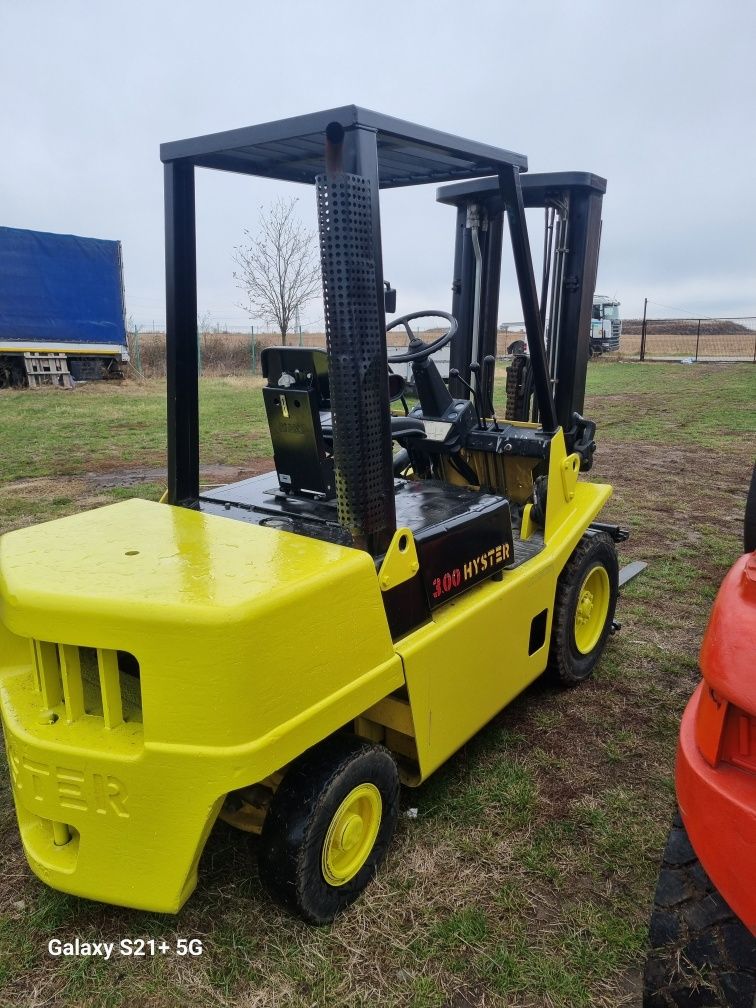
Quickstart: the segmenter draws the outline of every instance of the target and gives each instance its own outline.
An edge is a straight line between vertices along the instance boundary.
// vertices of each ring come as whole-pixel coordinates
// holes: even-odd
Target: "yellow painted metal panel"
[[[379,571],[379,582],[382,591],[387,591],[411,579],[419,571],[419,561],[413,535],[408,528],[398,528],[394,534]]]
[[[421,775],[423,780],[542,672],[546,663],[547,645],[533,656],[527,656],[531,620],[544,609],[549,609],[549,628],[557,577],[550,563],[541,563],[536,571],[505,573],[502,582],[487,581],[435,611],[433,621],[399,641],[413,714]]]
[[[175,911],[193,890],[201,849],[226,793],[263,779],[404,684],[402,666],[390,639],[374,564],[364,552],[156,503],[131,501],[10,534],[0,539],[0,644],[10,641],[9,656],[0,648],[0,703],[24,848],[32,869],[51,886],[86,897],[151,910]],[[139,661],[143,720],[117,723],[114,665],[102,684],[103,714],[69,719],[62,698],[54,722],[40,724],[41,695],[33,689],[29,651],[14,645],[23,637],[133,654]],[[73,838],[62,847],[54,844],[53,823],[64,823]]]
[[[365,712],[364,717],[368,720],[393,729],[407,736],[414,736],[414,730],[412,716],[412,710],[408,703],[392,697],[386,697],[378,703]]]
[[[104,723],[107,728],[112,729],[123,723],[123,715],[117,656],[116,651],[97,649],[97,659],[102,698]]]
[[[62,701],[62,681],[56,644],[42,640],[36,640],[34,644],[36,652],[36,661],[44,708],[52,709]]]
[[[36,692],[41,694],[42,687],[41,683],[39,659],[37,649],[37,641],[31,638],[28,642],[31,659],[31,668],[32,674],[31,678],[33,688]],[[19,639],[9,633],[3,635],[13,639]]]
[[[62,678],[66,717],[69,722],[75,721],[84,715],[84,701],[80,654],[78,647],[70,645],[63,644],[59,645],[59,655]]]
[[[396,643],[402,657],[413,716],[421,777],[414,784],[423,780],[529,684],[546,668],[553,607],[558,576],[585,530],[611,494],[610,486],[578,483],[572,501],[560,510],[561,523],[542,552],[520,567],[504,572],[501,581],[487,581],[433,612],[433,620]],[[545,643],[536,653],[528,655],[531,620],[546,608],[548,612]]]
[[[536,528],[535,524],[532,518],[532,503],[526,503],[523,509],[521,522],[520,537],[521,541],[526,541],[530,539]]]
[[[560,428],[551,440],[549,459],[548,490],[546,505],[546,516],[544,536],[547,545],[554,536],[558,536],[560,525],[574,515],[574,506],[580,486],[585,488],[586,484],[578,485],[579,465],[579,457],[575,454],[568,455],[562,430]],[[611,493],[611,487],[607,487],[607,498]]]

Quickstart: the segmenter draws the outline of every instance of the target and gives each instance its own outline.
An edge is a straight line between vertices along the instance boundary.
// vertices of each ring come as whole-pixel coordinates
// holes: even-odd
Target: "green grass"
[[[392,852],[369,893],[331,927],[311,930],[271,905],[260,888],[246,837],[219,823],[201,862],[200,886],[178,917],[131,912],[74,899],[48,889],[31,875],[22,857],[5,765],[0,765],[0,1006],[47,1003],[66,1008],[178,1008],[186,1005],[323,1006],[458,1008],[494,1005],[600,1008],[639,1004],[638,985],[653,887],[673,805],[673,760],[680,713],[695,683],[697,651],[717,584],[739,549],[746,477],[751,461],[755,367],[598,364],[589,366],[586,414],[598,421],[598,451],[591,479],[611,481],[616,491],[605,516],[633,530],[620,559],[647,559],[650,568],[624,590],[617,615],[622,623],[592,681],[568,692],[537,682],[416,791],[405,791],[402,806],[418,809],[417,819],[401,817]],[[6,433],[0,484],[0,528],[21,525],[134,496],[159,497],[164,484],[164,384],[152,380],[138,386],[88,386],[74,392],[0,393],[0,424]],[[201,382],[203,465],[244,465],[271,456],[258,381],[208,378]],[[201,937],[206,952],[197,960],[56,960],[45,951],[50,936],[92,939]]]
[[[3,393],[0,397],[0,423],[5,434],[1,482],[55,476],[69,476],[133,467],[162,467],[165,463],[165,386],[163,381],[152,380],[120,387],[92,383],[70,392],[52,389]],[[586,413],[597,417],[602,435],[625,441],[640,437],[654,442],[691,443],[712,446],[720,444],[726,435],[750,435],[756,425],[756,370],[752,365],[598,364],[589,366]],[[201,439],[203,464],[243,465],[251,459],[272,456],[258,378],[203,378],[201,382]],[[597,413],[593,397],[612,397],[610,410]],[[497,374],[496,406],[503,406],[504,372]]]
[[[4,393],[0,398],[0,421],[5,432],[5,440],[2,476],[3,481],[77,474],[104,467],[118,468],[130,465],[160,464],[164,461],[165,443],[165,402],[156,383],[145,387],[133,386],[123,390],[103,385],[88,385],[72,392],[50,389]]]
[[[613,404],[609,418],[602,422],[600,429],[605,436],[630,441],[639,439],[661,443],[666,437],[673,447],[679,440],[711,448],[721,447],[725,437],[752,437],[756,426],[756,367],[752,364],[724,365],[640,364],[616,364],[598,363],[589,368],[587,387],[587,414],[593,415],[594,397],[616,396],[620,400]]]
[[[623,362],[599,362],[588,365],[585,414],[598,422],[599,436],[629,442],[640,440],[655,443],[669,442],[672,447],[679,442],[714,448],[721,446],[727,436],[752,437],[756,426],[756,368],[753,364],[719,365],[646,364]],[[502,411],[505,403],[503,374],[500,370],[495,404]]]
[[[85,385],[72,392],[54,389],[2,393],[0,397],[0,423],[5,435],[0,482],[54,476],[69,476],[129,467],[165,466],[165,383],[157,379],[118,387],[102,384]],[[259,379],[205,378],[201,382],[201,436],[203,464],[243,464],[251,458],[271,456]]]

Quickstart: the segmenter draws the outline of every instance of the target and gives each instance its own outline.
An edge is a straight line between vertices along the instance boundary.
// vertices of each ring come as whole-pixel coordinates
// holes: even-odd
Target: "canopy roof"
[[[451,181],[497,175],[502,169],[514,167],[527,171],[527,160],[525,156],[424,127],[352,105],[343,107],[239,129],[161,144],[161,160],[167,162],[182,160],[197,166],[310,184],[325,170],[325,133],[328,126],[337,122],[344,130],[364,128],[377,133],[379,183],[382,188]]]

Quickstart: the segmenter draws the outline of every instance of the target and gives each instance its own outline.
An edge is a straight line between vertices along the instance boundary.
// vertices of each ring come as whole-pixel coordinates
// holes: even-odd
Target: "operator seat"
[[[407,416],[395,416],[391,415],[391,433],[392,439],[402,443],[402,439],[423,436],[426,431],[421,420]],[[406,387],[406,380],[400,375],[394,372],[389,368],[388,376],[389,386],[389,401],[394,402],[403,399]],[[321,415],[321,423],[324,437],[328,445],[332,449],[333,437],[333,421],[331,412],[329,420],[326,414]]]
[[[408,438],[425,436],[425,426],[421,420],[407,416],[391,416],[391,431],[392,439],[398,441]],[[332,419],[323,421],[321,427],[325,441],[332,449],[333,437],[333,429],[332,414],[327,414]]]
[[[331,409],[327,354],[322,348],[284,347],[265,347],[261,354],[262,375],[268,380],[263,392],[280,489],[285,493],[303,493],[329,499],[336,495],[333,462],[333,417]],[[414,417],[391,417],[392,438],[401,442],[408,438],[425,436],[424,422]],[[391,399],[399,398],[405,389],[402,376],[392,375],[393,383]]]

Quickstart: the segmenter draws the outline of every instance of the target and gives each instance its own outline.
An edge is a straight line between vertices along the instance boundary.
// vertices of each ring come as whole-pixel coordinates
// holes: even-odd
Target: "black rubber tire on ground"
[[[338,735],[306,752],[291,765],[275,794],[263,826],[258,852],[258,865],[261,882],[275,900],[310,923],[321,925],[331,922],[339,912],[356,900],[372,879],[385,856],[396,826],[399,802],[399,776],[394,758],[386,748],[348,735]],[[325,839],[334,816],[342,802],[353,789],[364,783],[371,783],[380,791],[382,809],[379,829],[368,858],[355,876],[340,886],[330,885],[324,876],[321,861]]]
[[[754,465],[750,486],[747,497],[746,503],[744,527],[744,548],[745,552],[753,552],[756,548],[756,465]]]
[[[584,535],[560,574],[557,586],[548,664],[548,672],[562,685],[571,686],[583,681],[591,675],[601,655],[612,626],[617,601],[619,570],[614,541],[603,531]],[[609,602],[603,629],[594,647],[587,653],[583,653],[578,649],[575,637],[575,621],[581,588],[588,573],[596,566],[602,566],[606,570],[609,584]]]
[[[650,924],[650,948],[645,966],[643,1008],[752,1008],[756,1003],[756,940],[734,914],[708,878],[693,850],[678,813],[673,822],[663,856]]]

